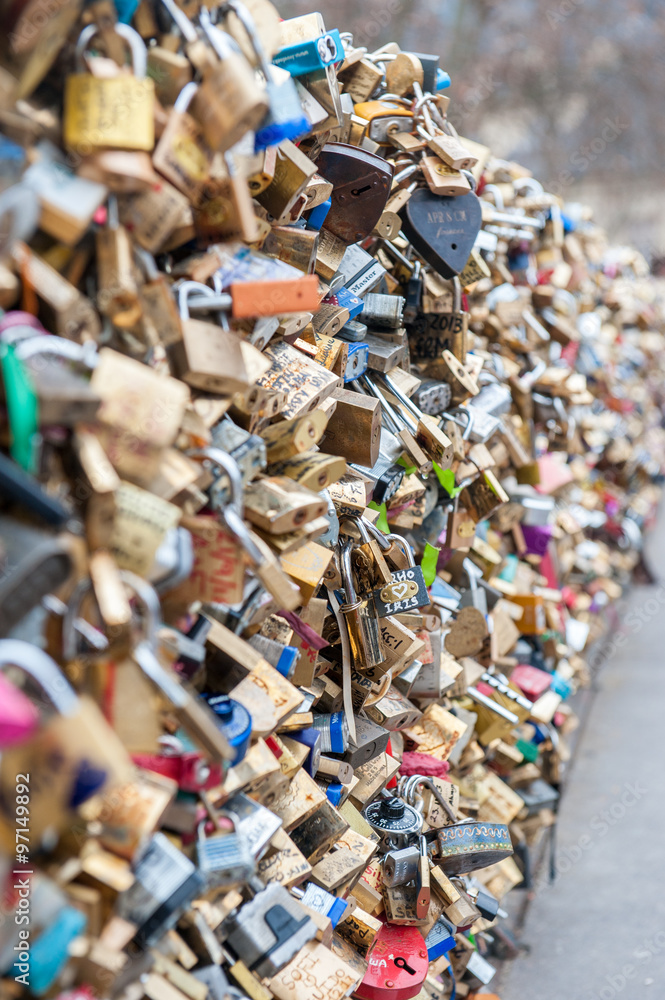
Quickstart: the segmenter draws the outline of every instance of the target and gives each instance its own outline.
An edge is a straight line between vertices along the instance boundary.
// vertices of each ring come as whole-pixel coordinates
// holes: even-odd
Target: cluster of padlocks
[[[576,717],[568,697],[588,681],[609,614],[640,558],[643,531],[655,509],[663,453],[663,295],[637,252],[611,248],[586,209],[548,194],[527,170],[456,132],[447,118],[449,80],[436,55],[403,51],[394,43],[372,53],[313,14],[282,21],[269,0],[233,0],[216,7],[187,0],[72,0],[1,5],[0,80],[0,370],[2,386],[0,556],[0,995],[76,1000],[397,1000],[465,998],[489,983],[511,939],[502,926],[504,894],[529,879],[530,857],[552,823]]]

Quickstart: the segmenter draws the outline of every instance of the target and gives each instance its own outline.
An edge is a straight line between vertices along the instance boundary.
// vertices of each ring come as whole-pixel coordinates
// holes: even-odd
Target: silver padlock
[[[206,838],[205,831],[206,820],[202,820],[197,827],[197,860],[198,866],[206,881],[207,888],[229,888],[246,883],[255,871],[255,863],[246,840],[237,833],[218,832]]]
[[[234,915],[229,918],[227,944],[250,970],[262,978],[275,976],[298,952],[309,941],[315,937],[317,930],[316,925],[299,903],[283,886],[273,883],[261,890]]]
[[[420,846],[412,845],[401,849],[387,852],[384,858],[383,871],[383,881],[386,886],[391,887],[406,884],[414,880],[417,876],[420,857]]]

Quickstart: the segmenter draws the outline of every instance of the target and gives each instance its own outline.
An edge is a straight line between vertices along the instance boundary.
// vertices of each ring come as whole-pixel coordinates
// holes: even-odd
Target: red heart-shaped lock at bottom
[[[418,994],[428,972],[428,954],[423,936],[416,927],[385,924],[379,932],[368,958],[368,969],[360,985],[353,995],[361,1000],[409,1000]]]

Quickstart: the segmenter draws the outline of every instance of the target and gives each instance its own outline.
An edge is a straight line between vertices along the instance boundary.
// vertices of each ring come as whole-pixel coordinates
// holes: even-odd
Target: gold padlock
[[[68,76],[65,83],[63,126],[64,145],[71,151],[83,155],[106,149],[118,149],[151,151],[154,145],[154,81],[146,76],[146,48],[137,32],[126,24],[116,24],[116,31],[127,43],[132,56],[134,74],[120,73],[114,77],[101,79],[83,71],[85,51],[98,33],[96,25],[88,25],[80,34],[76,49],[77,72]]]

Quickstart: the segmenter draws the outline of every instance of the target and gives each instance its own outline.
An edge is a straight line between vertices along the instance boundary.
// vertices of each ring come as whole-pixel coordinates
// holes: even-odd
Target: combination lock
[[[364,815],[367,821],[375,832],[381,837],[383,844],[389,848],[396,849],[406,846],[411,838],[419,833],[422,827],[423,817],[417,810],[398,797],[380,798],[366,808]]]

